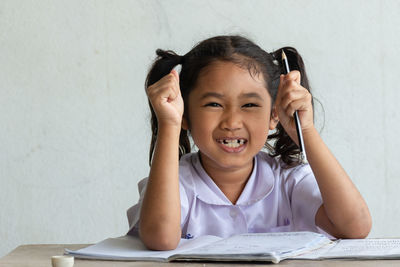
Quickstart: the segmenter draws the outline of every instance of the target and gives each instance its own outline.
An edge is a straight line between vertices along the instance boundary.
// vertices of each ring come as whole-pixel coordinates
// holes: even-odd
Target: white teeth
[[[236,148],[240,146],[240,144],[238,143],[228,143],[227,146],[231,148]]]
[[[218,140],[218,142],[230,148],[236,148],[244,144],[245,142],[245,140],[243,139],[221,139],[223,140]]]

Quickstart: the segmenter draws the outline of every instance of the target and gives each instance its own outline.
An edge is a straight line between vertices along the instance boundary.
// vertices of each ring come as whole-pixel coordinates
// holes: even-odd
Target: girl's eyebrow
[[[221,94],[214,92],[207,92],[205,93],[201,96],[201,100],[209,97],[215,97],[221,99],[225,97]]]
[[[256,98],[262,101],[264,100],[258,93],[254,92],[250,92],[250,93],[241,94],[240,97],[241,98]]]
[[[264,100],[258,93],[254,92],[249,92],[251,93],[243,93],[238,97],[241,98],[256,98],[262,101]],[[206,92],[201,96],[201,100],[209,97],[213,97],[217,98],[222,99],[225,97],[223,96],[225,95],[214,92]]]

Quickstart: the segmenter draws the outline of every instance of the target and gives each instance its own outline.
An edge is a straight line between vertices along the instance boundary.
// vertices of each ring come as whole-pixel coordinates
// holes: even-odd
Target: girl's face
[[[252,166],[254,156],[261,150],[265,143],[270,129],[275,129],[277,121],[271,119],[271,98],[266,88],[262,74],[252,77],[247,69],[243,69],[231,62],[217,61],[205,69],[199,76],[196,87],[190,93],[188,99],[188,121],[185,117],[182,123],[183,129],[189,129],[195,144],[199,148],[203,166],[206,170],[210,168],[226,171],[235,171]]]

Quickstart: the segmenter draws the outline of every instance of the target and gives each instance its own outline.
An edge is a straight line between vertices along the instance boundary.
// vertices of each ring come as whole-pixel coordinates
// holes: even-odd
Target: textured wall
[[[399,1],[284,1],[280,0],[268,1],[102,1],[55,1],[1,0],[0,6],[0,257],[20,244],[35,243],[79,243],[96,242],[107,237],[121,235],[128,229],[124,211],[138,199],[136,182],[148,173],[147,157],[149,134],[147,102],[143,87],[146,72],[157,48],[172,49],[183,55],[198,41],[217,34],[244,34],[269,51],[288,45],[295,46],[303,54],[315,96],[323,103],[325,110],[325,127],[321,135],[348,172],[368,203],[372,213],[374,225],[370,237],[400,236],[397,225],[400,219],[398,195],[400,166],[398,149],[400,141],[398,67],[400,60],[400,33]]]

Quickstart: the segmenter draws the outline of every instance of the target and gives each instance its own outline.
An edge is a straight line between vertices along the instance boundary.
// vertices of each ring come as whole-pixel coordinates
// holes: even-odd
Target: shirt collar
[[[236,204],[237,205],[250,205],[265,198],[274,189],[274,175],[269,164],[261,159],[261,157],[257,154],[254,160],[254,164],[252,172]],[[194,179],[196,197],[206,203],[216,205],[233,205],[229,200],[206,172],[201,164],[198,152],[191,157],[192,165],[199,179]]]

